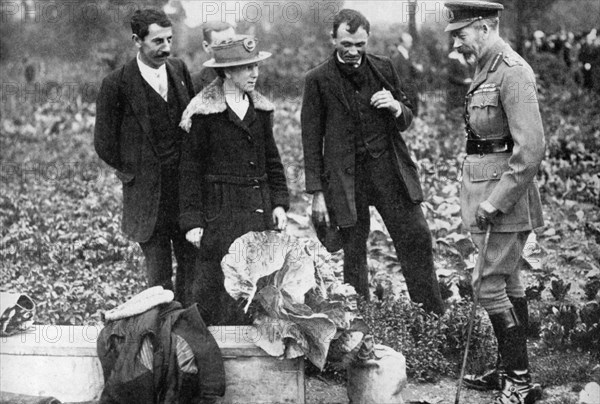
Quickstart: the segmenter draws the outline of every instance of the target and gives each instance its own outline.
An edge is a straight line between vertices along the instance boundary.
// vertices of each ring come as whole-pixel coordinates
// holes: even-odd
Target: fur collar
[[[225,94],[223,88],[223,79],[217,78],[191,100],[184,112],[179,126],[189,133],[192,122],[192,116],[196,114],[203,115],[215,114],[223,112],[227,109]],[[274,110],[274,105],[265,97],[256,91],[249,92],[249,94],[255,109],[270,112]]]

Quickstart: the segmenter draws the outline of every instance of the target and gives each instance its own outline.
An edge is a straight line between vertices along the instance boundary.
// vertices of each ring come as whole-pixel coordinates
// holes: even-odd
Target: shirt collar
[[[166,74],[166,63],[163,64],[157,68],[153,68],[147,65],[141,60],[139,52],[138,53],[136,58],[137,62],[137,63],[141,73],[144,75],[148,75],[154,77],[160,77]]]

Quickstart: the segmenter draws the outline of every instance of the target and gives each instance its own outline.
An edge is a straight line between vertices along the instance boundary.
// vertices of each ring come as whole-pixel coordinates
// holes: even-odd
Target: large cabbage
[[[256,344],[272,356],[292,358],[304,355],[321,370],[324,366],[332,341],[338,341],[335,361],[347,362],[349,358],[343,356],[359,349],[366,330],[363,322],[355,316],[356,306],[356,294],[353,287],[339,282],[327,262],[327,253],[317,240],[299,240],[284,233],[269,231],[265,232],[250,232],[235,240],[221,264],[225,277],[225,289],[236,300],[242,298],[246,300],[245,311],[254,302],[258,309],[254,316],[254,323],[261,335]]]

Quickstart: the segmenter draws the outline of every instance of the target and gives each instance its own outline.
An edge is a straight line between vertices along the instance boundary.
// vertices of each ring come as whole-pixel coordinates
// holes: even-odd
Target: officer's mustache
[[[156,55],[159,57],[168,57],[170,56],[170,52],[163,52]]]

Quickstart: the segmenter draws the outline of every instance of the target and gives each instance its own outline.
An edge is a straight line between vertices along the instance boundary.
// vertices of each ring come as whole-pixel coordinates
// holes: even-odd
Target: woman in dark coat
[[[270,56],[269,52],[258,52],[255,41],[252,37],[238,36],[226,43],[214,46],[214,58],[203,64],[217,69],[219,77],[193,98],[182,116],[181,127],[190,132],[183,141],[180,171],[180,224],[189,242],[201,248],[188,301],[198,302],[201,314],[207,324],[238,324],[247,320],[240,311],[241,306],[228,295],[224,287],[224,277],[220,263],[235,239],[250,231],[283,230],[287,222],[286,210],[289,206],[289,196],[282,163],[273,136],[272,125],[274,105],[254,89],[258,75],[258,62]],[[240,259],[245,259],[245,251],[239,249]]]

